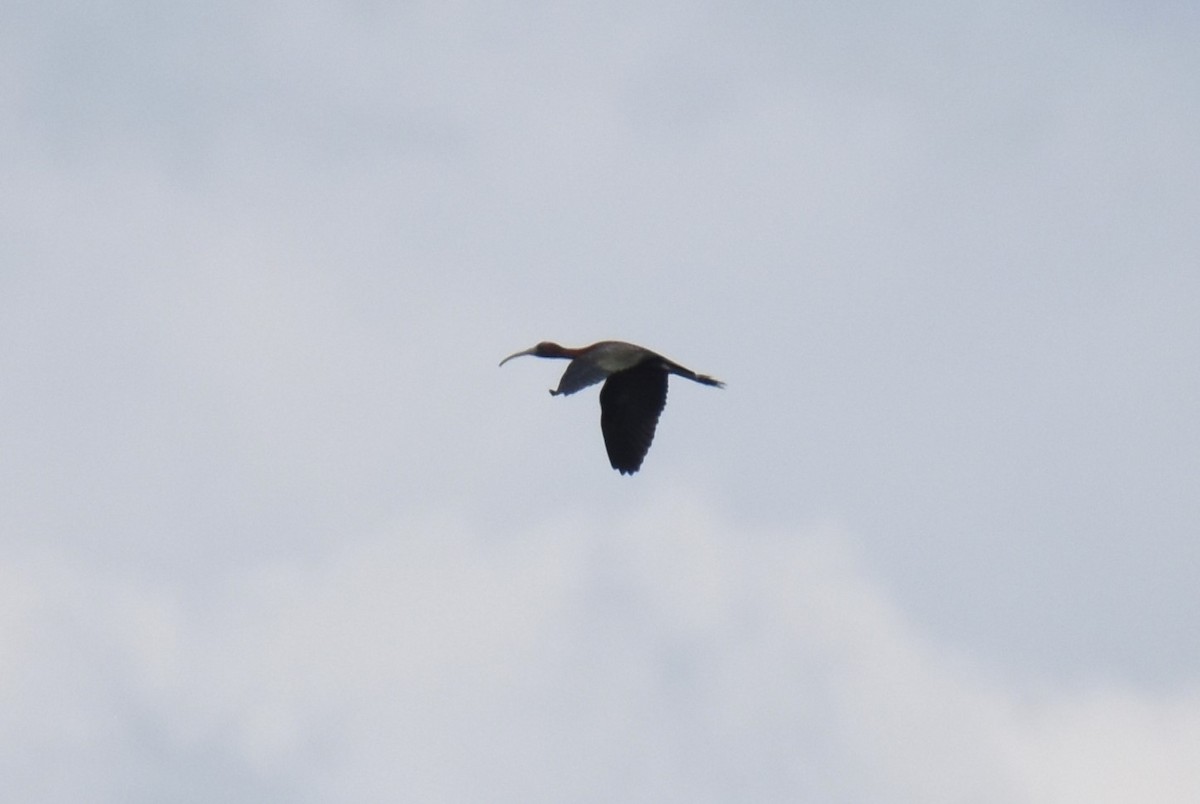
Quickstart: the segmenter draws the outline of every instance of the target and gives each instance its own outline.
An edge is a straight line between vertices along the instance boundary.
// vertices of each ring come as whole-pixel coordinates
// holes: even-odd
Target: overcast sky
[[[497,801],[1184,802],[1200,787],[1200,10],[1189,2],[819,3],[243,3],[49,3],[7,1],[0,36],[0,783],[15,802]],[[552,399],[563,362],[499,359],[545,338],[579,346],[605,337],[636,341],[728,383],[723,391],[677,380],[642,472],[623,478],[607,465],[594,390]]]

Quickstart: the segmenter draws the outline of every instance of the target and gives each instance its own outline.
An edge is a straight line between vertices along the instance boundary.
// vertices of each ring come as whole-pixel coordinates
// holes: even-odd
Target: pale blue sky
[[[631,4],[590,8],[535,4],[217,3],[195,8],[10,2],[0,41],[0,591],[0,774],[25,800],[998,801],[1184,801],[1200,787],[1200,424],[1200,326],[1200,14],[1186,4],[810,5]],[[605,458],[594,392],[551,399],[562,363],[498,360],[543,338],[578,346],[604,337],[637,341],[729,384],[723,391],[674,382],[655,444],[638,476],[617,476]]]

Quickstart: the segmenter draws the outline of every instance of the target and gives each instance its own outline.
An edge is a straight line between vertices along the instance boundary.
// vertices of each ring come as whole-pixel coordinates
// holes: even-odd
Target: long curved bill
[[[499,364],[499,366],[503,366],[507,362],[517,357],[536,354],[536,346],[528,349],[515,353],[503,359]]]

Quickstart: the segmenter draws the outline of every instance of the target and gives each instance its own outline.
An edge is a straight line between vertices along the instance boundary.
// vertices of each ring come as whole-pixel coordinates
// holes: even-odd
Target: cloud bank
[[[305,2],[278,7],[216,2],[193,8],[120,1],[74,8],[18,1],[0,33],[0,471],[0,773],[4,793],[21,801],[583,800],[706,801],[1187,801],[1196,789],[1200,528],[1197,338],[1200,88],[1199,16],[1184,4],[905,4],[636,4],[598,9],[540,4]],[[549,400],[555,369],[536,362],[497,371],[499,357],[546,337],[578,343],[628,337],[730,382],[722,394],[675,388],[646,471],[630,484],[612,476],[602,453],[594,399]]]
[[[777,531],[740,529],[688,494],[676,493],[624,519],[599,524],[561,513],[523,530],[482,529],[452,517],[406,521],[307,561],[276,561],[225,575],[210,589],[190,593],[56,561],[32,559],[3,567],[0,755],[7,789],[24,801],[231,800],[758,801],[1066,802],[1187,801],[1200,786],[1200,693],[1193,687],[1153,695],[1127,688],[1064,689],[998,677],[919,631],[864,571],[851,537],[832,525]]]

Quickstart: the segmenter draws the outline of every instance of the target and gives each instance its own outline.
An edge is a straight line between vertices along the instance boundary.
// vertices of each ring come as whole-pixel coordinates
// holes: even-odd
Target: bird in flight
[[[646,348],[620,341],[602,341],[580,348],[567,348],[552,342],[542,342],[531,348],[506,357],[500,366],[514,358],[527,355],[571,360],[552,395],[568,395],[604,380],[600,395],[602,433],[611,465],[622,474],[632,474],[638,471],[651,445],[659,417],[665,405],[669,373],[706,385],[724,388],[724,383],[709,376],[696,373]]]

